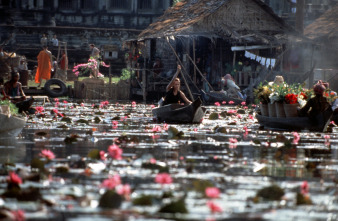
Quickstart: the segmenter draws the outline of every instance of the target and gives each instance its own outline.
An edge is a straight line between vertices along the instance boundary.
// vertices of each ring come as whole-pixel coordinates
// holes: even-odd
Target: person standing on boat
[[[315,97],[311,98],[306,104],[303,108],[300,109],[299,114],[301,116],[308,116],[313,119],[319,114],[322,113],[331,107],[329,103],[325,97],[323,96],[326,88],[325,87],[322,83],[317,83],[314,87],[313,89],[315,94]]]
[[[166,95],[164,99],[163,105],[178,103],[180,103],[181,99],[184,103],[188,104],[190,104],[192,103],[185,95],[180,89],[180,79],[176,77],[178,76],[178,75],[181,71],[181,67],[179,64],[177,67],[177,70],[172,79],[168,85],[166,89]]]
[[[12,72],[12,74],[11,79],[4,84],[4,97],[7,99],[11,100],[12,103],[16,104],[16,105],[19,109],[19,114],[23,111],[28,111],[34,100],[33,98],[27,99],[22,87],[21,83],[19,81],[20,76],[18,72]]]

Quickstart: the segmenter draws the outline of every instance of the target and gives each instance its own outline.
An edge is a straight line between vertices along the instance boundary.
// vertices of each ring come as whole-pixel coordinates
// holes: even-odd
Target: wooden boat
[[[0,131],[0,138],[11,137],[16,137],[22,130],[26,123],[27,119],[28,118],[24,117],[10,116],[6,114],[0,113],[0,126],[1,124]]]
[[[332,115],[332,111],[330,107],[329,109],[321,114],[318,115],[315,119],[311,121],[309,117],[298,117],[284,118],[263,116],[259,113],[256,113],[256,117],[260,125],[270,129],[290,130],[291,131],[308,130],[312,131],[325,132],[331,120]]]
[[[202,90],[201,90],[203,101],[206,103],[222,102],[224,101],[228,103],[229,101],[233,101],[235,105],[236,104],[240,104],[245,100],[237,98],[232,97],[227,95],[224,93],[220,91],[215,91],[205,92]]]
[[[170,104],[156,108],[155,107],[152,111],[153,115],[159,122],[174,123],[200,123],[202,120],[205,114],[206,109],[205,108],[201,106],[202,102],[199,98],[192,103],[188,105],[183,106],[179,104]]]

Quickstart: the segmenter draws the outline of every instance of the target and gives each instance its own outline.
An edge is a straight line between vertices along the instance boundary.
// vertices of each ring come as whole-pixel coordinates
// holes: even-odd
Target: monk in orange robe
[[[40,84],[37,86],[40,87],[42,79],[49,80],[51,77],[52,58],[52,55],[50,51],[48,50],[47,46],[44,46],[37,57],[38,59],[38,66],[35,77],[35,82]]]

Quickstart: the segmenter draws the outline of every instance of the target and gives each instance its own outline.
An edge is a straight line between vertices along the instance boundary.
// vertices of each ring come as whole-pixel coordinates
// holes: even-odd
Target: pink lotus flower
[[[100,159],[104,161],[107,159],[106,154],[104,151],[100,151]]]
[[[242,101],[244,102],[241,102],[241,105],[244,106],[246,105],[246,102]]]
[[[131,105],[132,103],[132,107],[135,107],[136,106],[136,102],[134,101],[132,101]]]
[[[25,221],[25,214],[23,210],[18,210],[14,211],[11,211],[11,212],[14,217],[14,221]]]
[[[80,106],[83,107],[85,106],[84,103],[81,103]]]
[[[231,148],[232,149],[237,147],[238,140],[235,138],[229,138],[229,143],[230,141],[229,148]]]
[[[330,144],[330,135],[324,135],[325,143],[323,143],[327,146],[331,145]]]
[[[229,101],[228,103],[231,105],[235,103],[234,101]]]
[[[249,113],[248,117],[250,120],[254,120],[254,119],[253,115],[250,115]]]
[[[220,190],[216,187],[207,187],[205,190],[205,195],[210,198],[218,198],[220,194]]]
[[[49,150],[45,149],[44,150],[43,149],[39,155],[40,156],[49,160],[51,160],[55,158],[55,156],[53,152]]]
[[[221,207],[217,205],[217,204],[212,201],[208,201],[207,204],[207,205],[213,214],[214,213],[221,213],[222,211]]]
[[[109,101],[103,101],[99,103],[103,106],[105,106],[109,105]]]
[[[44,111],[44,107],[40,106],[36,106],[35,108],[38,113],[42,113]]]
[[[65,100],[64,99],[63,103],[66,104],[69,102]]]
[[[59,102],[59,99],[58,98],[54,98],[55,103],[56,102]]]
[[[152,130],[152,132],[156,133],[157,132],[161,132],[162,130],[161,126],[155,125]]]
[[[300,139],[300,137],[298,133],[296,132],[292,132],[292,133],[294,137],[293,142],[291,143],[295,144],[299,144],[298,143]]]
[[[248,134],[248,128],[245,126],[243,127],[244,131],[244,136],[247,136]]]
[[[222,104],[225,105],[226,103],[226,101],[222,101]]]
[[[231,110],[231,109],[226,112],[229,114],[236,114],[237,112],[237,110]]]
[[[172,179],[170,175],[167,173],[160,173],[156,175],[155,182],[161,184],[170,184],[172,183]]]
[[[237,117],[238,119],[242,119],[243,118],[242,115],[238,114]]]
[[[301,185],[300,189],[302,194],[305,195],[307,195],[309,192],[309,186],[307,181],[304,181]]]
[[[108,148],[108,152],[109,154],[113,159],[120,160],[123,158],[121,157],[123,152],[122,149],[121,149],[115,144],[111,145]]]
[[[127,185],[119,185],[116,187],[116,191],[118,194],[123,196],[128,200],[130,197],[131,190],[130,185],[126,184]]]
[[[155,109],[155,105],[151,105],[152,110],[154,107]]]
[[[118,126],[118,121],[112,121],[112,122],[113,127],[111,128],[116,129]]]
[[[151,164],[156,164],[156,162],[157,162],[155,158],[151,158],[150,161]]]
[[[254,108],[257,106],[254,104],[251,105],[253,109]]]
[[[194,132],[197,132],[199,130],[196,128],[194,128]]]
[[[164,131],[167,131],[168,129],[168,124],[164,123],[163,128]]]
[[[60,104],[60,102],[56,102],[55,105],[56,109]]]
[[[184,157],[182,156],[178,159],[183,160],[184,160]]]
[[[7,178],[7,182],[13,183],[16,184],[22,184],[22,179],[14,172],[9,172],[9,177]]]
[[[242,108],[247,109],[248,109],[248,106],[245,106]]]
[[[213,103],[216,105],[214,106],[220,106],[220,103],[218,102]]]
[[[114,176],[104,180],[101,185],[101,187],[107,188],[107,189],[111,190],[115,188],[116,186],[121,184],[121,180],[119,175],[117,174],[115,175]]]

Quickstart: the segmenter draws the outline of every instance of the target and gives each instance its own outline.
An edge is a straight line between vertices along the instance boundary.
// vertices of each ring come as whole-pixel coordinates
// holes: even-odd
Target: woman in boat
[[[308,116],[313,119],[319,114],[322,113],[331,107],[329,103],[325,97],[324,96],[325,86],[320,82],[316,84],[313,89],[315,94],[315,97],[311,98],[306,104],[303,108],[300,109],[299,114],[301,116]]]
[[[180,89],[180,79],[176,77],[178,76],[178,75],[181,71],[181,67],[179,64],[177,67],[177,70],[172,79],[166,88],[166,95],[164,99],[163,105],[178,103],[180,103],[181,99],[184,103],[188,104],[190,104],[192,103],[185,95]]]
[[[19,81],[20,76],[18,72],[12,72],[12,74],[11,79],[4,84],[4,97],[7,99],[11,100],[12,103],[16,104],[16,105],[19,109],[19,114],[23,111],[29,111],[30,107],[32,104],[34,100],[33,98],[27,99],[26,100],[26,96],[23,91],[21,83]]]
[[[226,74],[222,79],[222,82],[224,86],[228,88],[227,91],[227,92],[229,96],[238,97],[243,100],[246,100],[246,96],[245,94],[243,95],[240,91],[240,87],[236,85],[235,81],[230,74]]]

